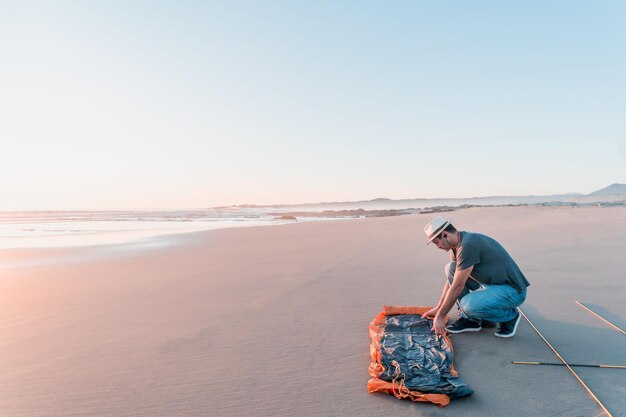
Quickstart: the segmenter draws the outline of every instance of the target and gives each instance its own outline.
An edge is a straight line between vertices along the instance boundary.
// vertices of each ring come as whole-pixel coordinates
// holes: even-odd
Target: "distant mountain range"
[[[605,195],[622,194],[626,194],[626,184],[622,184],[616,183],[609,186],[593,192],[587,195],[590,195],[594,196],[600,195]]]
[[[464,198],[444,198],[428,199],[424,198],[410,199],[399,199],[377,198],[372,200],[345,202],[331,202],[296,204],[262,205],[251,205],[247,204],[227,207],[215,207],[215,209],[238,208],[267,208],[278,209],[278,211],[291,210],[346,210],[363,209],[368,210],[411,209],[418,209],[447,206],[456,207],[467,205],[485,206],[492,205],[546,204],[556,205],[561,204],[591,204],[603,202],[613,203],[626,201],[626,184],[620,184],[616,183],[586,195],[579,193],[572,193],[542,196],[529,195],[525,196],[495,196]]]

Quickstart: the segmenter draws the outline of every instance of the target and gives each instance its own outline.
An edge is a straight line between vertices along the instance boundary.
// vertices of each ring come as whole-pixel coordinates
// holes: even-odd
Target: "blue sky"
[[[4,156],[0,169],[1,209],[116,208],[183,208],[250,203],[290,203],[355,200],[375,198],[452,197],[590,192],[615,182],[626,182],[626,26],[626,3],[618,1],[504,2],[229,1],[215,2],[68,2],[0,2],[0,137]]]

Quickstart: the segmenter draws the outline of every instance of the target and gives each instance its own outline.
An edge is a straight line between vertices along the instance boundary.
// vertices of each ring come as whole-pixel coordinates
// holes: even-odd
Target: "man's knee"
[[[478,300],[476,296],[472,296],[472,294],[468,294],[468,295],[464,297],[459,301],[461,309],[467,316],[472,317],[479,317],[485,314],[485,304]]]

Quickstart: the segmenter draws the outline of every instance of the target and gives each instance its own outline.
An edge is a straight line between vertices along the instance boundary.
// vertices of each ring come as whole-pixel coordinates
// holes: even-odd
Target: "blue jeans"
[[[479,322],[483,320],[502,323],[512,320],[518,314],[517,307],[525,301],[526,295],[526,288],[520,294],[513,286],[507,285],[494,285],[480,284],[469,278],[459,298],[457,304],[459,307],[461,317]],[[445,266],[445,272],[449,283],[452,283],[456,267],[456,262],[451,262]]]

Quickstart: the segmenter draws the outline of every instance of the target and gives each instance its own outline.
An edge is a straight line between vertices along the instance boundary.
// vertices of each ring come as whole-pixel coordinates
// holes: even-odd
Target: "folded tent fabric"
[[[370,324],[370,348],[371,362],[369,368],[370,380],[367,385],[369,392],[386,392],[400,398],[408,398],[414,401],[432,402],[441,406],[449,405],[450,399],[471,394],[472,390],[462,381],[454,368],[452,343],[447,335],[438,337],[431,331],[432,321],[421,318],[421,314],[430,309],[430,307],[385,306]]]

